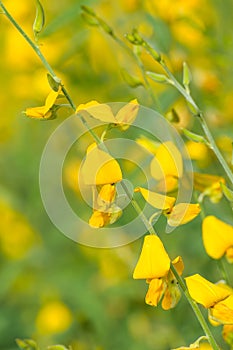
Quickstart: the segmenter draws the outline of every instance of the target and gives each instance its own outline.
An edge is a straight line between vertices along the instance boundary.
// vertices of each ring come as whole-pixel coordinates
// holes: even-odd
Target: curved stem
[[[191,297],[189,293],[185,283],[181,276],[178,273],[172,263],[171,266],[171,270],[176,278],[180,286],[195,314],[203,330],[206,335],[209,342],[213,349],[214,350],[220,350],[220,348],[216,342],[204,317],[199,308],[197,304]]]

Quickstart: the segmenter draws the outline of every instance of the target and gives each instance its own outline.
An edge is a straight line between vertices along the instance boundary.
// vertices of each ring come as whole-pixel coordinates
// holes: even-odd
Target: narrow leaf
[[[188,88],[192,78],[191,79],[191,74],[189,69],[186,63],[187,62],[183,62],[183,84],[187,90],[187,88]]]
[[[44,10],[39,0],[36,0],[36,16],[33,25],[33,30],[36,40],[38,36],[38,35],[42,30],[44,26],[45,22],[45,15]]]
[[[200,143],[205,143],[203,144],[209,145],[208,141],[202,136],[194,133],[184,128],[182,130],[185,136],[192,141]]]
[[[233,203],[233,191],[226,186],[226,185],[221,182],[220,183],[221,187],[223,192],[225,196],[228,200],[229,201]]]
[[[148,72],[150,71],[146,72],[146,73],[150,78],[156,82],[161,83],[170,83],[170,84],[172,83],[170,79],[165,75],[164,74],[160,74],[152,72]]]
[[[130,87],[135,88],[139,86],[143,86],[143,83],[140,78],[137,77],[128,73],[125,69],[121,69],[121,73],[122,77],[124,80]]]

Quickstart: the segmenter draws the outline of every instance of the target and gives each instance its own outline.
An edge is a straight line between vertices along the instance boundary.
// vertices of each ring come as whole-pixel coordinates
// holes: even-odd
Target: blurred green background
[[[0,127],[1,156],[0,191],[0,295],[1,301],[0,324],[0,349],[9,350],[16,349],[15,338],[33,338],[43,347],[57,343],[72,345],[74,350],[99,349],[166,350],[193,342],[202,332],[184,297],[175,309],[164,312],[161,307],[153,308],[143,303],[147,287],[144,281],[134,281],[131,276],[141,248],[141,239],[127,246],[114,249],[95,249],[82,246],[68,239],[53,226],[44,209],[40,195],[38,177],[41,154],[47,140],[53,131],[70,114],[68,109],[59,110],[57,119],[46,122],[27,119],[22,112],[28,107],[42,105],[49,90],[45,71],[40,62],[26,42],[20,36],[5,17],[1,14],[0,97],[1,108]],[[139,69],[128,53],[99,28],[88,26],[81,16],[81,4],[89,5],[112,27],[118,36],[125,40],[124,35],[136,27],[151,44],[162,53],[176,76],[181,77],[183,60],[189,63],[193,78],[192,89],[194,97],[204,112],[220,148],[229,161],[231,157],[231,147],[233,112],[232,104],[233,92],[233,37],[232,22],[233,0],[191,0],[163,1],[149,0],[107,1],[43,0],[46,17],[46,25],[39,42],[42,51],[71,94],[77,105],[94,99],[100,102],[119,101],[127,102],[136,97],[140,104],[153,108],[153,102],[148,93],[142,86],[132,89],[122,78],[122,68],[141,79]],[[171,257],[182,254],[185,264],[185,274],[200,273],[211,280],[216,281],[221,278],[215,263],[205,254],[201,239],[201,218],[197,217],[193,222],[179,228],[169,235],[164,234],[165,220],[161,219],[156,227]],[[183,101],[175,91],[164,85],[151,83],[159,103],[159,111],[166,115],[174,106],[180,115],[180,125],[198,131],[199,127],[190,115]],[[14,1],[7,0],[3,3],[31,37],[35,13],[35,2],[30,0]],[[194,169],[221,175],[221,169],[210,151],[206,150],[190,156],[194,159]],[[74,152],[64,173],[64,185],[74,201],[77,194],[73,179],[76,165],[80,163],[79,154]],[[230,222],[232,212],[224,198],[219,204],[212,204],[206,199],[206,212]],[[147,70],[162,71],[146,53],[142,51],[142,59]],[[213,328],[223,348],[228,349],[221,341],[221,327]]]

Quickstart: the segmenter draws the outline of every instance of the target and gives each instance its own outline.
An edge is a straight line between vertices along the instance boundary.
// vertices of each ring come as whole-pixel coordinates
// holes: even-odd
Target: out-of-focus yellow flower
[[[25,113],[27,117],[28,117],[41,120],[46,120],[54,118],[53,108],[61,92],[61,85],[58,90],[58,91],[51,90],[49,94],[46,99],[45,104],[44,106],[37,107],[27,108]]]
[[[227,343],[232,347],[233,345],[233,325],[224,325],[223,328],[222,334],[223,338],[226,342]]]
[[[200,143],[189,140],[189,141],[186,142],[186,148],[188,152],[191,159],[197,161],[197,163],[198,167],[203,168],[205,168],[210,162],[210,152],[208,148],[204,143]]]
[[[199,191],[201,192],[200,198],[199,196],[200,201],[207,195],[210,199],[212,203],[218,203],[221,199],[223,197],[223,193],[222,188],[220,183],[225,184],[225,180],[223,177],[209,174],[203,174],[194,172],[194,188]]]
[[[145,302],[149,305],[156,306],[163,297],[162,304],[163,309],[166,310],[175,307],[180,298],[180,290],[176,283],[176,279],[170,269],[170,259],[159,237],[155,235],[147,235],[145,237],[141,253],[133,274],[133,279],[145,279],[149,285],[148,291],[145,298]],[[177,257],[172,263],[175,267],[180,275],[182,274],[184,266],[181,257]]]
[[[206,251],[208,255],[214,259],[219,259],[223,256],[226,255],[227,260],[231,263],[233,263],[233,227],[226,223],[220,220],[214,216],[208,216],[203,220],[202,229],[202,233],[203,243]]]
[[[157,209],[163,210],[163,214],[168,218],[168,224],[173,227],[185,224],[192,220],[200,213],[201,209],[199,204],[179,203],[174,205],[176,199],[174,197],[170,197],[163,195],[157,193],[146,189],[141,187],[137,187],[134,192],[140,192],[146,201],[151,205]]]
[[[201,304],[206,308],[212,308],[218,303],[222,301],[228,297],[231,293],[229,290],[219,285],[214,284],[210,282],[198,274],[196,274],[185,278],[188,289],[191,296],[196,302]]]
[[[99,185],[112,184],[118,182],[122,180],[122,174],[121,169],[117,161],[113,158],[106,152],[102,150],[94,143],[88,147],[87,152],[86,158],[81,168],[81,175],[85,184],[88,185]]]
[[[159,143],[152,140],[144,136],[141,136],[135,140],[138,144],[144,148],[149,152],[155,155],[157,150],[160,145]]]
[[[23,216],[23,215],[14,210],[9,206],[3,202],[0,202],[0,215],[1,219],[0,224],[0,248],[5,256],[11,259],[20,259],[24,257],[30,250],[35,244],[39,242],[39,238],[36,233],[27,221]]]
[[[151,162],[150,166],[151,172],[152,177],[156,179],[156,180],[160,180],[164,178],[165,176],[169,175],[178,178],[182,177],[183,171],[183,164],[182,157],[180,152],[174,144],[173,142],[169,141],[162,143],[158,148],[157,148],[155,156]]]
[[[141,253],[133,274],[133,279],[148,279],[159,278],[165,276],[168,272],[170,268],[170,259],[164,247],[162,242],[157,235],[147,235],[144,237],[144,241]]]
[[[43,334],[54,334],[63,332],[67,330],[70,326],[73,318],[70,309],[63,303],[59,301],[54,301],[46,304],[41,308],[37,316],[36,321],[36,325],[39,332]]]
[[[79,105],[76,110],[76,113],[84,112],[88,112],[92,117],[99,120],[103,122],[114,124],[120,126],[122,130],[126,130],[135,119],[138,113],[139,105],[136,99],[134,99],[127,104],[121,108],[119,110],[115,115],[112,110],[111,107],[105,104],[101,104],[96,101],[92,101],[85,104]]]
[[[190,24],[187,20],[180,20],[174,22],[171,27],[174,36],[178,42],[180,42],[186,46],[191,48],[200,47],[204,45],[205,43],[205,38],[202,31],[203,31],[202,24],[200,21],[194,25]]]

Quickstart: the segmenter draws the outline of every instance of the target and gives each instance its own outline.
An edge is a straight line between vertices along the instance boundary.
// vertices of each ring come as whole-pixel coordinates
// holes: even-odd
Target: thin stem
[[[216,342],[204,317],[199,308],[197,304],[191,297],[189,293],[185,283],[181,276],[178,273],[172,263],[171,265],[171,271],[172,271],[180,286],[187,299],[195,314],[203,330],[206,335],[209,342],[213,349],[214,350],[220,350],[220,348]]]
[[[232,185],[233,187],[233,174],[231,170],[226,161],[219,150],[217,146],[210,130],[204,118],[203,114],[200,109],[195,102],[190,94],[187,93],[187,92],[177,80],[166,65],[164,61],[159,62],[163,68],[173,83],[173,84],[181,94],[185,97],[186,101],[190,103],[193,107],[200,122],[203,130],[207,138],[211,148],[212,149],[223,168],[226,174]]]
[[[19,32],[21,34],[31,47],[39,58],[44,66],[51,75],[53,78],[57,78],[57,77],[54,71],[42,53],[39,48],[32,40],[24,31],[11,15],[5,7],[1,1],[0,2],[0,7],[3,9],[4,13],[13,25]],[[74,111],[76,110],[76,107],[65,87],[62,84],[62,91]]]
[[[224,264],[224,261],[223,260],[224,258],[222,258],[217,261],[218,265],[218,267],[223,277],[223,278],[229,286],[231,285],[230,282],[229,276]]]

